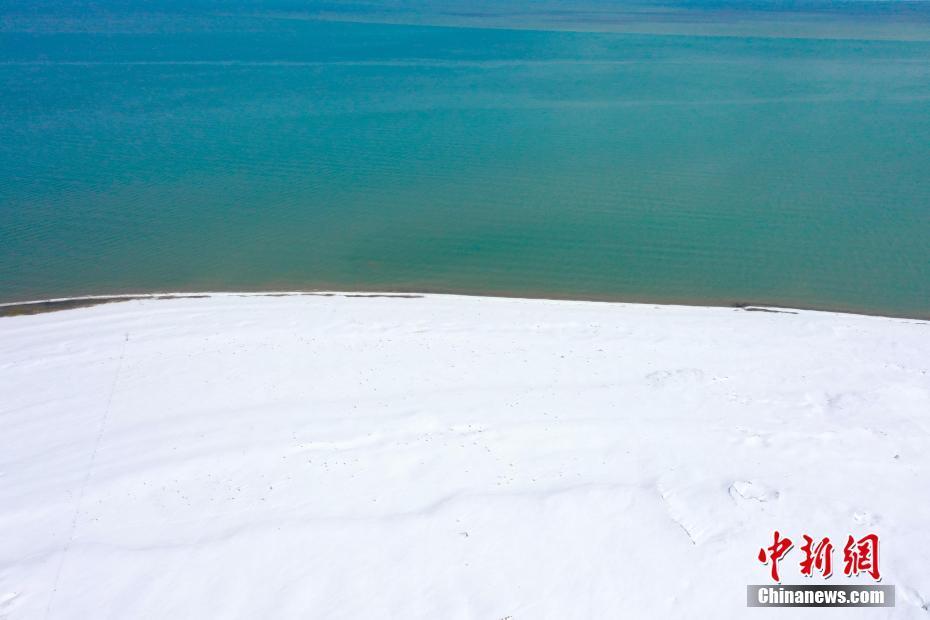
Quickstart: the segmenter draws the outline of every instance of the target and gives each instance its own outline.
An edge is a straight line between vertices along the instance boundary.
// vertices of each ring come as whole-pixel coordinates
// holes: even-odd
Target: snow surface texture
[[[732,309],[432,296],[415,298],[217,295],[202,299],[138,300],[0,321],[0,618],[371,618],[864,617],[927,618],[930,586],[930,323],[814,312],[772,313]],[[819,583],[799,575],[801,534],[840,540],[833,583],[870,582],[841,575],[842,543],[848,535],[880,534],[882,583],[897,586],[897,608],[832,611],[745,608],[746,584],[769,583],[768,569],[755,558],[777,529],[797,542],[780,569],[785,583]]]

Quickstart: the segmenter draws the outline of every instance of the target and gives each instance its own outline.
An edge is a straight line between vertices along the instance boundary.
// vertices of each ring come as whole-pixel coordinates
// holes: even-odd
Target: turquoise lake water
[[[43,2],[34,11],[0,12],[0,302],[77,295],[172,290],[379,289],[721,304],[740,302],[930,317],[930,40],[930,11],[917,4],[891,15],[821,10],[738,20],[727,5],[691,5],[684,17],[653,16],[640,26],[587,9],[583,12],[444,12],[419,6],[343,9],[311,3],[262,11],[249,7],[221,12],[212,3],[184,13],[170,3],[147,13],[74,11]],[[785,38],[794,28],[806,38]]]

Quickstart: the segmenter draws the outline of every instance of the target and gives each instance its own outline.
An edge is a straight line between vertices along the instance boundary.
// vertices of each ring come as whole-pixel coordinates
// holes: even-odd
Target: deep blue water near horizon
[[[930,11],[924,3],[733,2],[625,5],[597,2],[431,4],[411,1],[350,4],[289,2],[161,4],[44,2],[0,8],[0,301],[145,291],[314,289],[407,290],[720,304],[740,302],[930,317]]]

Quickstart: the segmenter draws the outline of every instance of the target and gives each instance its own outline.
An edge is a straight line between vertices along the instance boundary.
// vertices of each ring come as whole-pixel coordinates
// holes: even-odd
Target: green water
[[[926,317],[930,314],[930,41],[798,38],[574,32],[368,23],[244,15],[193,20],[170,15],[88,23],[53,15],[44,19],[8,19],[0,30],[0,301],[162,290],[381,289],[723,304],[746,302]]]

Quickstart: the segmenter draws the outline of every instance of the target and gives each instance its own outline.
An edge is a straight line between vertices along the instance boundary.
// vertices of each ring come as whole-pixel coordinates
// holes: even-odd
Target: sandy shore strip
[[[755,557],[777,529],[797,542],[781,569],[783,583],[821,583],[798,574],[802,534],[839,540],[832,584],[873,583],[842,575],[842,543],[848,535],[880,535],[882,583],[896,586],[898,605],[880,617],[926,618],[930,600],[930,499],[930,322],[817,312],[748,312],[736,309],[426,295],[415,297],[222,295],[131,300],[0,320],[0,618],[487,618],[746,617],[746,585],[769,583],[769,569]],[[753,617],[823,617],[823,610],[752,609]],[[843,618],[876,617],[874,609],[846,609]]]

